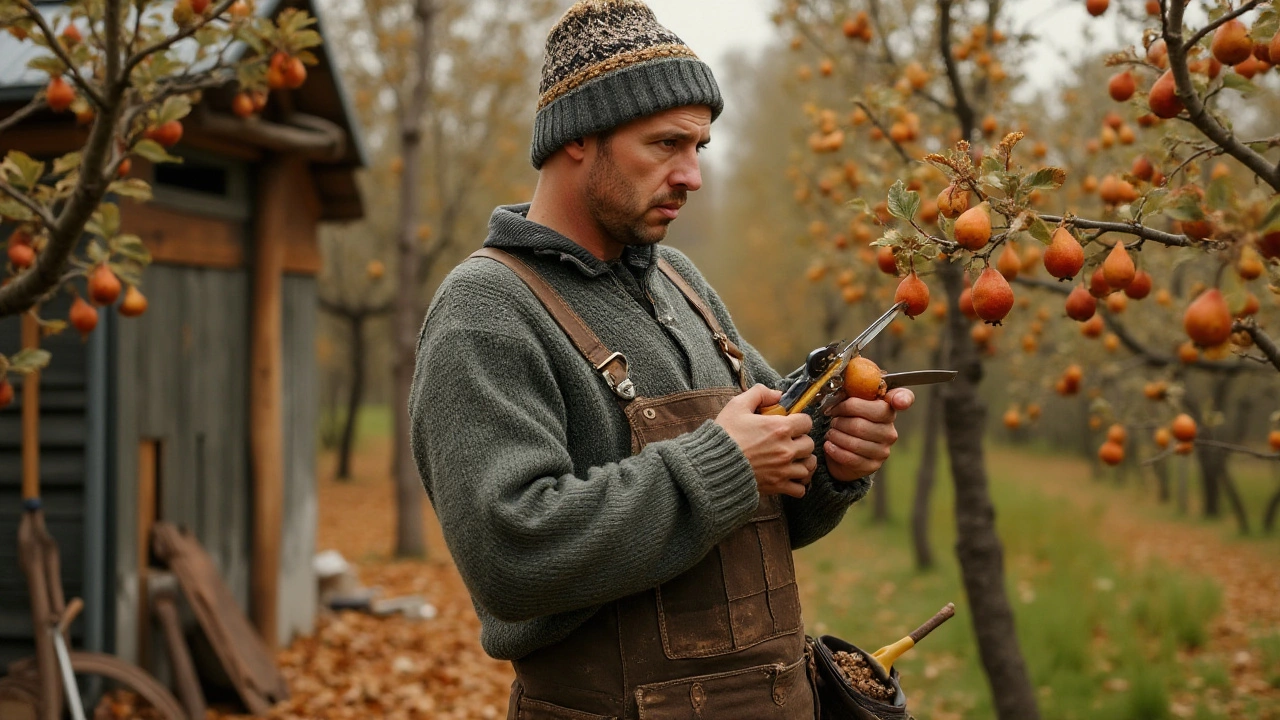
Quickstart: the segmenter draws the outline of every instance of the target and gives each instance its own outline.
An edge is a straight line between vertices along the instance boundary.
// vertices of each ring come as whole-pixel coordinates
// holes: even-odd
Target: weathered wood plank
[[[295,634],[310,634],[314,626],[317,600],[317,588],[312,563],[315,547],[317,508],[315,469],[318,407],[318,385],[315,350],[317,291],[314,277],[290,276],[284,279],[284,334],[285,488],[279,606],[279,642],[286,645]]]

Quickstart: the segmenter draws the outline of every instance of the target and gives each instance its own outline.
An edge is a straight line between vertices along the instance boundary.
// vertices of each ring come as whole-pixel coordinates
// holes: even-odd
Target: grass
[[[1155,564],[1128,568],[1094,529],[1101,506],[1078,506],[1049,498],[993,461],[991,487],[1005,553],[1007,583],[1021,646],[1046,720],[1157,720],[1170,716],[1170,692],[1185,686],[1185,670],[1178,662],[1179,653],[1201,647],[1208,640],[1209,624],[1221,605],[1220,590],[1214,583]],[[856,508],[831,537],[799,552],[809,632],[838,635],[872,651],[903,636],[949,601],[956,601],[958,616],[899,661],[913,712],[928,718],[988,718],[994,715],[954,554],[953,505],[946,473],[940,473],[931,516],[932,541],[938,566],[925,574],[915,570],[905,512],[917,460],[911,447],[895,453],[890,479],[897,517],[885,524],[871,523],[868,508]],[[1037,463],[1038,472],[1063,474],[1050,463]],[[1217,683],[1224,669],[1206,674]],[[848,548],[859,548],[855,561]],[[1280,661],[1279,638],[1274,651]],[[1062,482],[1079,481],[1064,475]]]
[[[389,437],[392,431],[392,419],[390,405],[363,405],[358,412],[355,442],[356,447],[360,447],[363,442],[369,439]],[[330,437],[334,448],[336,448],[346,416],[345,408],[338,408],[330,412],[322,412],[319,425],[321,438]]]

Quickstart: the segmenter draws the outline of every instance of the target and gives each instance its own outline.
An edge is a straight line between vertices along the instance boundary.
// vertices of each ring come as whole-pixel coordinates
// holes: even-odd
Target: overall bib
[[[751,519],[724,539],[694,567],[655,588],[608,603],[566,638],[512,662],[516,672],[507,718],[513,720],[813,720],[816,714],[788,530],[780,496],[765,496]],[[704,320],[741,386],[696,390],[653,398],[637,397],[626,371],[626,357],[609,351],[561,297],[526,263],[503,251],[486,247],[472,256],[495,259],[513,270],[529,287],[614,392],[631,426],[633,454],[652,442],[675,438],[716,417],[729,400],[747,388],[741,351],[730,341],[704,302],[669,263],[659,259],[659,267]]]

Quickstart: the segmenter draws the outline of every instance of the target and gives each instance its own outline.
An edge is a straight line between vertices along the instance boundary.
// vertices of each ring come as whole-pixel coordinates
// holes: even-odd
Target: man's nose
[[[683,189],[690,192],[698,190],[702,184],[698,154],[694,152],[681,157],[678,165],[669,178],[669,182],[673,187]]]

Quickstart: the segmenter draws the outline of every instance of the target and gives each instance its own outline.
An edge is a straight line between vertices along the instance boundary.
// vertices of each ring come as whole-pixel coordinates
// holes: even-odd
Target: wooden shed
[[[151,167],[135,158],[133,173],[152,182],[155,198],[148,204],[122,202],[124,229],[141,236],[154,258],[142,281],[150,309],[137,320],[104,311],[98,329],[84,342],[72,331],[42,341],[54,359],[29,390],[17,383],[17,402],[0,412],[0,673],[9,660],[33,652],[26,586],[15,556],[23,474],[38,473],[47,522],[61,549],[63,581],[69,595],[85,598],[86,610],[74,629],[74,644],[146,663],[149,627],[145,537],[158,519],[188,527],[210,553],[237,599],[271,644],[312,628],[316,603],[312,568],[316,517],[315,468],[318,406],[315,360],[319,222],[356,220],[364,213],[354,174],[366,161],[356,121],[326,45],[301,89],[274,93],[261,118],[244,121],[230,113],[231,90],[207,92],[186,123],[182,142],[172,150],[185,163]],[[53,157],[80,147],[87,133],[67,113],[36,115],[0,137],[0,153],[14,147],[37,157]],[[44,85],[44,75],[24,69],[31,47],[0,33],[0,118],[22,106]],[[0,320],[0,351],[12,353],[35,337],[34,322],[8,318]],[[311,0],[259,0],[256,11],[267,16],[295,6],[318,16]],[[65,316],[70,301],[63,297],[46,307],[45,316]],[[23,446],[38,447],[37,463],[23,463]]]

